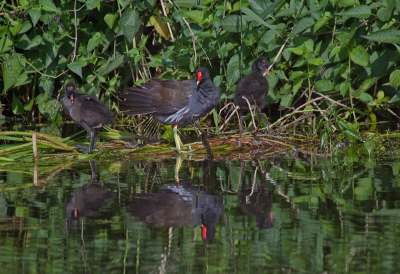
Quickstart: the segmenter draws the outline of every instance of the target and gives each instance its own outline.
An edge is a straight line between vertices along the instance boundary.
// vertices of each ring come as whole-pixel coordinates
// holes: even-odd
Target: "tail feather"
[[[120,110],[125,111],[129,115],[150,114],[155,112],[156,110],[154,105],[152,93],[148,89],[144,89],[141,87],[132,87],[124,89],[124,93],[120,95],[120,98],[126,99],[120,102]]]

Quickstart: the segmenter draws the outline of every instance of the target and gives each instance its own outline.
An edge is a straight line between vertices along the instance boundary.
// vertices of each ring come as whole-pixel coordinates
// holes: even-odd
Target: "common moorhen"
[[[147,83],[124,89],[124,93],[120,97],[126,100],[120,102],[120,110],[125,111],[128,115],[151,114],[161,123],[174,126],[173,131],[177,152],[182,153],[180,146],[183,145],[177,132],[177,127],[184,127],[190,123],[198,121],[199,118],[205,115],[217,106],[220,100],[221,94],[219,88],[214,86],[210,78],[209,72],[205,67],[201,67],[196,70],[196,80],[173,80],[154,78]]]
[[[258,57],[260,58],[255,59],[252,65],[252,72],[240,81],[237,86],[235,92],[235,96],[234,100],[236,105],[240,107],[239,111],[241,132],[243,132],[243,118],[242,109],[249,109],[249,102],[252,109],[256,108],[258,111],[260,116],[267,124],[267,130],[269,134],[268,124],[270,124],[261,113],[260,110],[265,107],[266,101],[266,97],[268,93],[269,87],[268,82],[264,76],[264,72],[269,75],[268,63],[266,59],[262,57]],[[246,99],[242,98],[245,97]],[[247,103],[246,98],[248,101]]]
[[[99,128],[103,127],[105,125],[110,124],[114,121],[114,116],[111,110],[109,110],[105,104],[93,97],[89,95],[77,92],[75,85],[71,83],[66,84],[64,96],[61,103],[64,111],[76,122],[89,131],[91,136],[88,151],[89,155],[95,147],[96,138],[98,133]]]

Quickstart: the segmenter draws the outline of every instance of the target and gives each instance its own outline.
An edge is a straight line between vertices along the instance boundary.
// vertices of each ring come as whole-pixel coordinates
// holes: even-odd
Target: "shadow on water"
[[[34,164],[20,163],[0,163],[0,268],[11,273],[60,273],[189,273],[267,273],[271,272],[340,273],[366,272],[383,273],[398,273],[398,259],[400,196],[399,161],[395,158],[378,161],[367,154],[362,157],[346,154],[341,157],[324,158],[305,151],[296,151],[262,159],[224,161],[191,160],[186,157],[147,161],[87,161],[84,156],[79,160],[42,161]]]

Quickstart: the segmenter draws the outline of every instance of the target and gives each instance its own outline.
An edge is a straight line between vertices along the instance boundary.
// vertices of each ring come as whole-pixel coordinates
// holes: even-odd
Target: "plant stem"
[[[349,92],[351,107],[353,109],[354,109],[353,103],[351,90],[350,77],[350,70],[351,66],[350,51],[349,53],[349,59],[348,74],[348,78]],[[354,110],[353,110],[352,110],[355,123],[357,124],[357,121]]]

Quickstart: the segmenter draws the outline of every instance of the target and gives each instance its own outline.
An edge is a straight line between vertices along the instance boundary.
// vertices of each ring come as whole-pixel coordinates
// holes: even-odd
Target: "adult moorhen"
[[[91,96],[83,93],[78,93],[74,84],[72,83],[67,83],[65,89],[64,96],[61,103],[64,111],[76,122],[89,131],[91,136],[88,151],[89,155],[95,147],[96,138],[98,133],[99,128],[103,127],[105,125],[110,124],[114,121],[114,116],[111,110],[109,110],[105,104]],[[80,146],[78,147],[81,149],[87,149]]]
[[[266,97],[268,93],[269,87],[268,82],[264,76],[264,72],[269,75],[268,63],[266,59],[262,57],[258,57],[260,58],[255,59],[252,65],[252,72],[239,82],[236,88],[235,92],[235,96],[234,100],[236,105],[240,107],[239,111],[241,132],[243,132],[243,118],[242,109],[249,109],[249,103],[251,107],[251,110],[255,108],[258,110],[260,116],[267,124],[267,130],[269,134],[268,124],[270,124],[261,113],[261,109],[265,107],[266,101]],[[246,99],[242,98],[245,97]],[[247,103],[246,98],[248,101]]]
[[[120,110],[125,111],[127,115],[151,114],[161,123],[174,126],[173,131],[177,152],[182,153],[180,146],[183,145],[177,132],[177,127],[184,127],[190,123],[198,121],[200,117],[204,116],[217,106],[220,100],[221,94],[219,88],[214,86],[210,78],[209,72],[205,67],[201,67],[196,70],[196,80],[173,80],[154,78],[147,83],[124,89],[124,93],[120,97],[126,100],[120,102]]]

